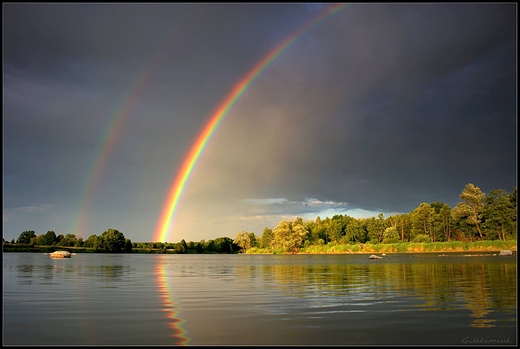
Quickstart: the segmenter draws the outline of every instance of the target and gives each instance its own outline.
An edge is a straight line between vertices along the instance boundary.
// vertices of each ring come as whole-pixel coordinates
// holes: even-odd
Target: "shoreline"
[[[516,256],[517,248],[517,240],[511,240],[507,241],[495,240],[493,241],[459,242],[461,241],[425,243],[412,243],[412,242],[389,244],[354,244],[350,245],[342,244],[313,245],[299,249],[297,252],[288,252],[280,250],[264,249],[255,247],[243,252],[237,253],[250,254],[384,254],[411,254],[444,253],[499,253],[504,250],[510,250]],[[107,251],[97,251],[93,249],[80,247],[50,246],[36,246],[9,244],[3,243],[3,252],[42,253],[51,253],[57,250],[63,250],[73,253],[111,253]],[[178,254],[172,251],[161,249],[132,249],[132,251],[111,252],[119,254]],[[205,253],[206,252],[198,253],[192,250],[187,250],[185,254],[214,254],[213,252]],[[215,253],[218,254],[238,254],[236,253]]]
[[[353,253],[346,252],[309,252],[287,253],[264,253],[258,252],[244,253],[242,254],[257,255],[271,255],[275,254],[282,255],[333,255],[331,254],[340,255],[383,255],[414,254],[457,254],[466,253],[478,255],[494,255],[499,256],[500,252],[505,250],[467,250],[463,251],[418,251],[396,252],[351,252]],[[516,256],[517,252],[516,250],[508,250],[512,252],[512,256]]]
[[[388,244],[354,244],[350,245],[344,244],[331,244],[325,245],[304,247],[295,252],[286,252],[279,250],[252,248],[244,253],[251,254],[380,254],[384,253],[389,254],[443,253],[499,253],[503,250],[510,250],[516,254],[517,248],[517,244],[516,240],[504,241],[499,240],[489,241],[463,242],[459,241],[445,242],[415,243],[411,242]]]

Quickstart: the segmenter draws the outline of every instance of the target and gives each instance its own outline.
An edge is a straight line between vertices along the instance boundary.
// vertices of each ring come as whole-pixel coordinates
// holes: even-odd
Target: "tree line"
[[[186,242],[183,238],[180,242],[174,243],[150,242],[133,242],[129,239],[125,237],[123,233],[115,229],[109,229],[99,236],[94,234],[90,236],[85,240],[78,238],[73,234],[62,235],[58,235],[53,231],[38,235],[32,230],[22,232],[16,241],[14,239],[9,243],[36,246],[72,247],[82,249],[88,249],[98,252],[123,252],[158,253],[175,253],[179,254],[190,253],[239,253],[240,247],[234,243],[233,239],[226,237],[221,237],[207,241],[202,239],[200,242]],[[4,244],[10,244],[4,240]]]
[[[196,242],[182,240],[176,243],[160,242],[133,242],[116,229],[109,229],[99,236],[93,234],[85,240],[78,238],[73,234],[57,235],[53,230],[37,236],[32,230],[22,232],[16,242],[18,244],[88,248],[102,252],[128,252],[189,253],[228,253],[245,252],[252,248],[267,249],[283,252],[297,252],[300,248],[314,245],[339,244],[369,244],[411,242],[435,242],[493,240],[516,240],[517,218],[516,186],[510,194],[503,189],[491,190],[488,196],[472,183],[468,183],[459,196],[460,202],[453,208],[441,202],[422,203],[410,213],[398,214],[386,217],[381,212],[377,217],[363,218],[356,218],[346,215],[336,215],[322,219],[318,217],[314,220],[304,220],[300,217],[290,220],[282,220],[273,229],[265,227],[261,236],[245,231],[237,233],[234,240],[228,237],[220,237],[212,240]]]
[[[130,252],[132,249],[132,244],[131,240],[127,238],[119,231],[115,229],[108,229],[99,236],[94,234],[89,237],[85,240],[76,237],[75,234],[58,235],[53,231],[49,231],[44,234],[36,235],[35,231],[29,230],[22,232],[16,241],[11,241],[12,244],[23,244],[33,246],[45,246],[68,247],[72,247],[90,249],[101,252]]]
[[[301,218],[280,221],[273,229],[266,227],[260,237],[253,233],[242,231],[237,234],[234,241],[244,252],[252,248],[267,249],[283,252],[297,252],[300,248],[331,243],[344,244],[370,244],[409,242],[421,243],[434,242],[494,240],[516,240],[517,218],[517,209],[516,186],[510,194],[503,189],[491,190],[488,196],[472,183],[468,183],[459,196],[460,202],[453,208],[442,202],[422,203],[410,213],[398,214],[386,217],[381,213],[376,217],[357,219],[347,215],[336,215],[331,218],[309,220],[305,221]]]
[[[241,248],[234,242],[234,240],[228,237],[219,237],[219,238],[208,240],[202,240],[198,242],[191,241],[187,242],[183,239],[179,242],[175,243],[161,242],[141,242],[133,243],[134,251],[139,251],[143,252],[150,251],[155,251],[159,250],[164,253],[175,253],[179,254],[192,253],[235,253],[239,252]]]

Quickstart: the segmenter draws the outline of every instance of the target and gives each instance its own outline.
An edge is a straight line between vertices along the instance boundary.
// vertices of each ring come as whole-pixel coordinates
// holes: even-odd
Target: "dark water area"
[[[69,259],[51,259],[48,255],[37,253],[3,253],[3,345],[319,345],[517,345],[517,266],[516,255],[508,256],[449,254],[390,254],[379,260],[370,260],[367,255],[156,255],[134,254],[78,254]]]

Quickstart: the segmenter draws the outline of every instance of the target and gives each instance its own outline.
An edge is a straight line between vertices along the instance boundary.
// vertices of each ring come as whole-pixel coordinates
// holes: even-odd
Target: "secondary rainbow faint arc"
[[[92,201],[95,193],[95,189],[99,187],[99,185],[102,173],[105,168],[112,150],[123,130],[136,101],[141,92],[146,85],[150,78],[150,73],[146,68],[139,76],[131,91],[132,91],[110,119],[106,130],[102,137],[100,145],[95,154],[91,171],[87,178],[88,178],[82,197],[84,198],[82,205],[78,213],[78,217],[73,229],[78,236],[85,237],[86,229],[86,224],[88,213],[88,209]]]
[[[330,17],[346,7],[349,4],[333,4],[328,7],[302,27],[296,30],[280,43],[265,56],[236,84],[217,108],[197,138],[194,144],[185,159],[175,179],[167,197],[166,203],[162,211],[159,222],[156,229],[154,241],[165,242],[171,227],[175,211],[188,180],[197,162],[205,147],[216,130],[229,111],[247,89],[266,68],[292,44],[300,37],[309,30],[324,20]]]
[[[85,237],[88,215],[88,210],[93,200],[96,190],[100,185],[102,174],[107,164],[111,153],[121,135],[139,97],[153,77],[154,69],[164,57],[165,49],[171,45],[177,37],[177,28],[175,27],[166,36],[163,43],[153,54],[136,79],[123,102],[108,120],[105,131],[102,135],[100,144],[94,155],[90,172],[88,174],[86,183],[81,196],[83,200],[76,219],[73,223],[72,231],[78,236]]]

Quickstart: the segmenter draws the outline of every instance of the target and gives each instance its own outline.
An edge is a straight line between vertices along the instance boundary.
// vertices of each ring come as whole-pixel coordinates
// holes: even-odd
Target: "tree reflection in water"
[[[488,328],[499,326],[493,318],[493,313],[497,311],[511,315],[508,321],[516,321],[516,264],[497,262],[496,258],[484,263],[461,262],[462,257],[454,257],[447,260],[440,260],[436,262],[414,263],[381,263],[377,262],[362,264],[278,264],[260,266],[261,272],[249,266],[237,266],[237,274],[241,277],[252,277],[261,278],[266,285],[286,296],[304,298],[317,306],[338,305],[345,306],[352,311],[362,311],[359,306],[380,303],[400,302],[403,297],[409,300],[404,306],[423,311],[452,310],[464,308],[471,312],[472,321],[471,327]]]

